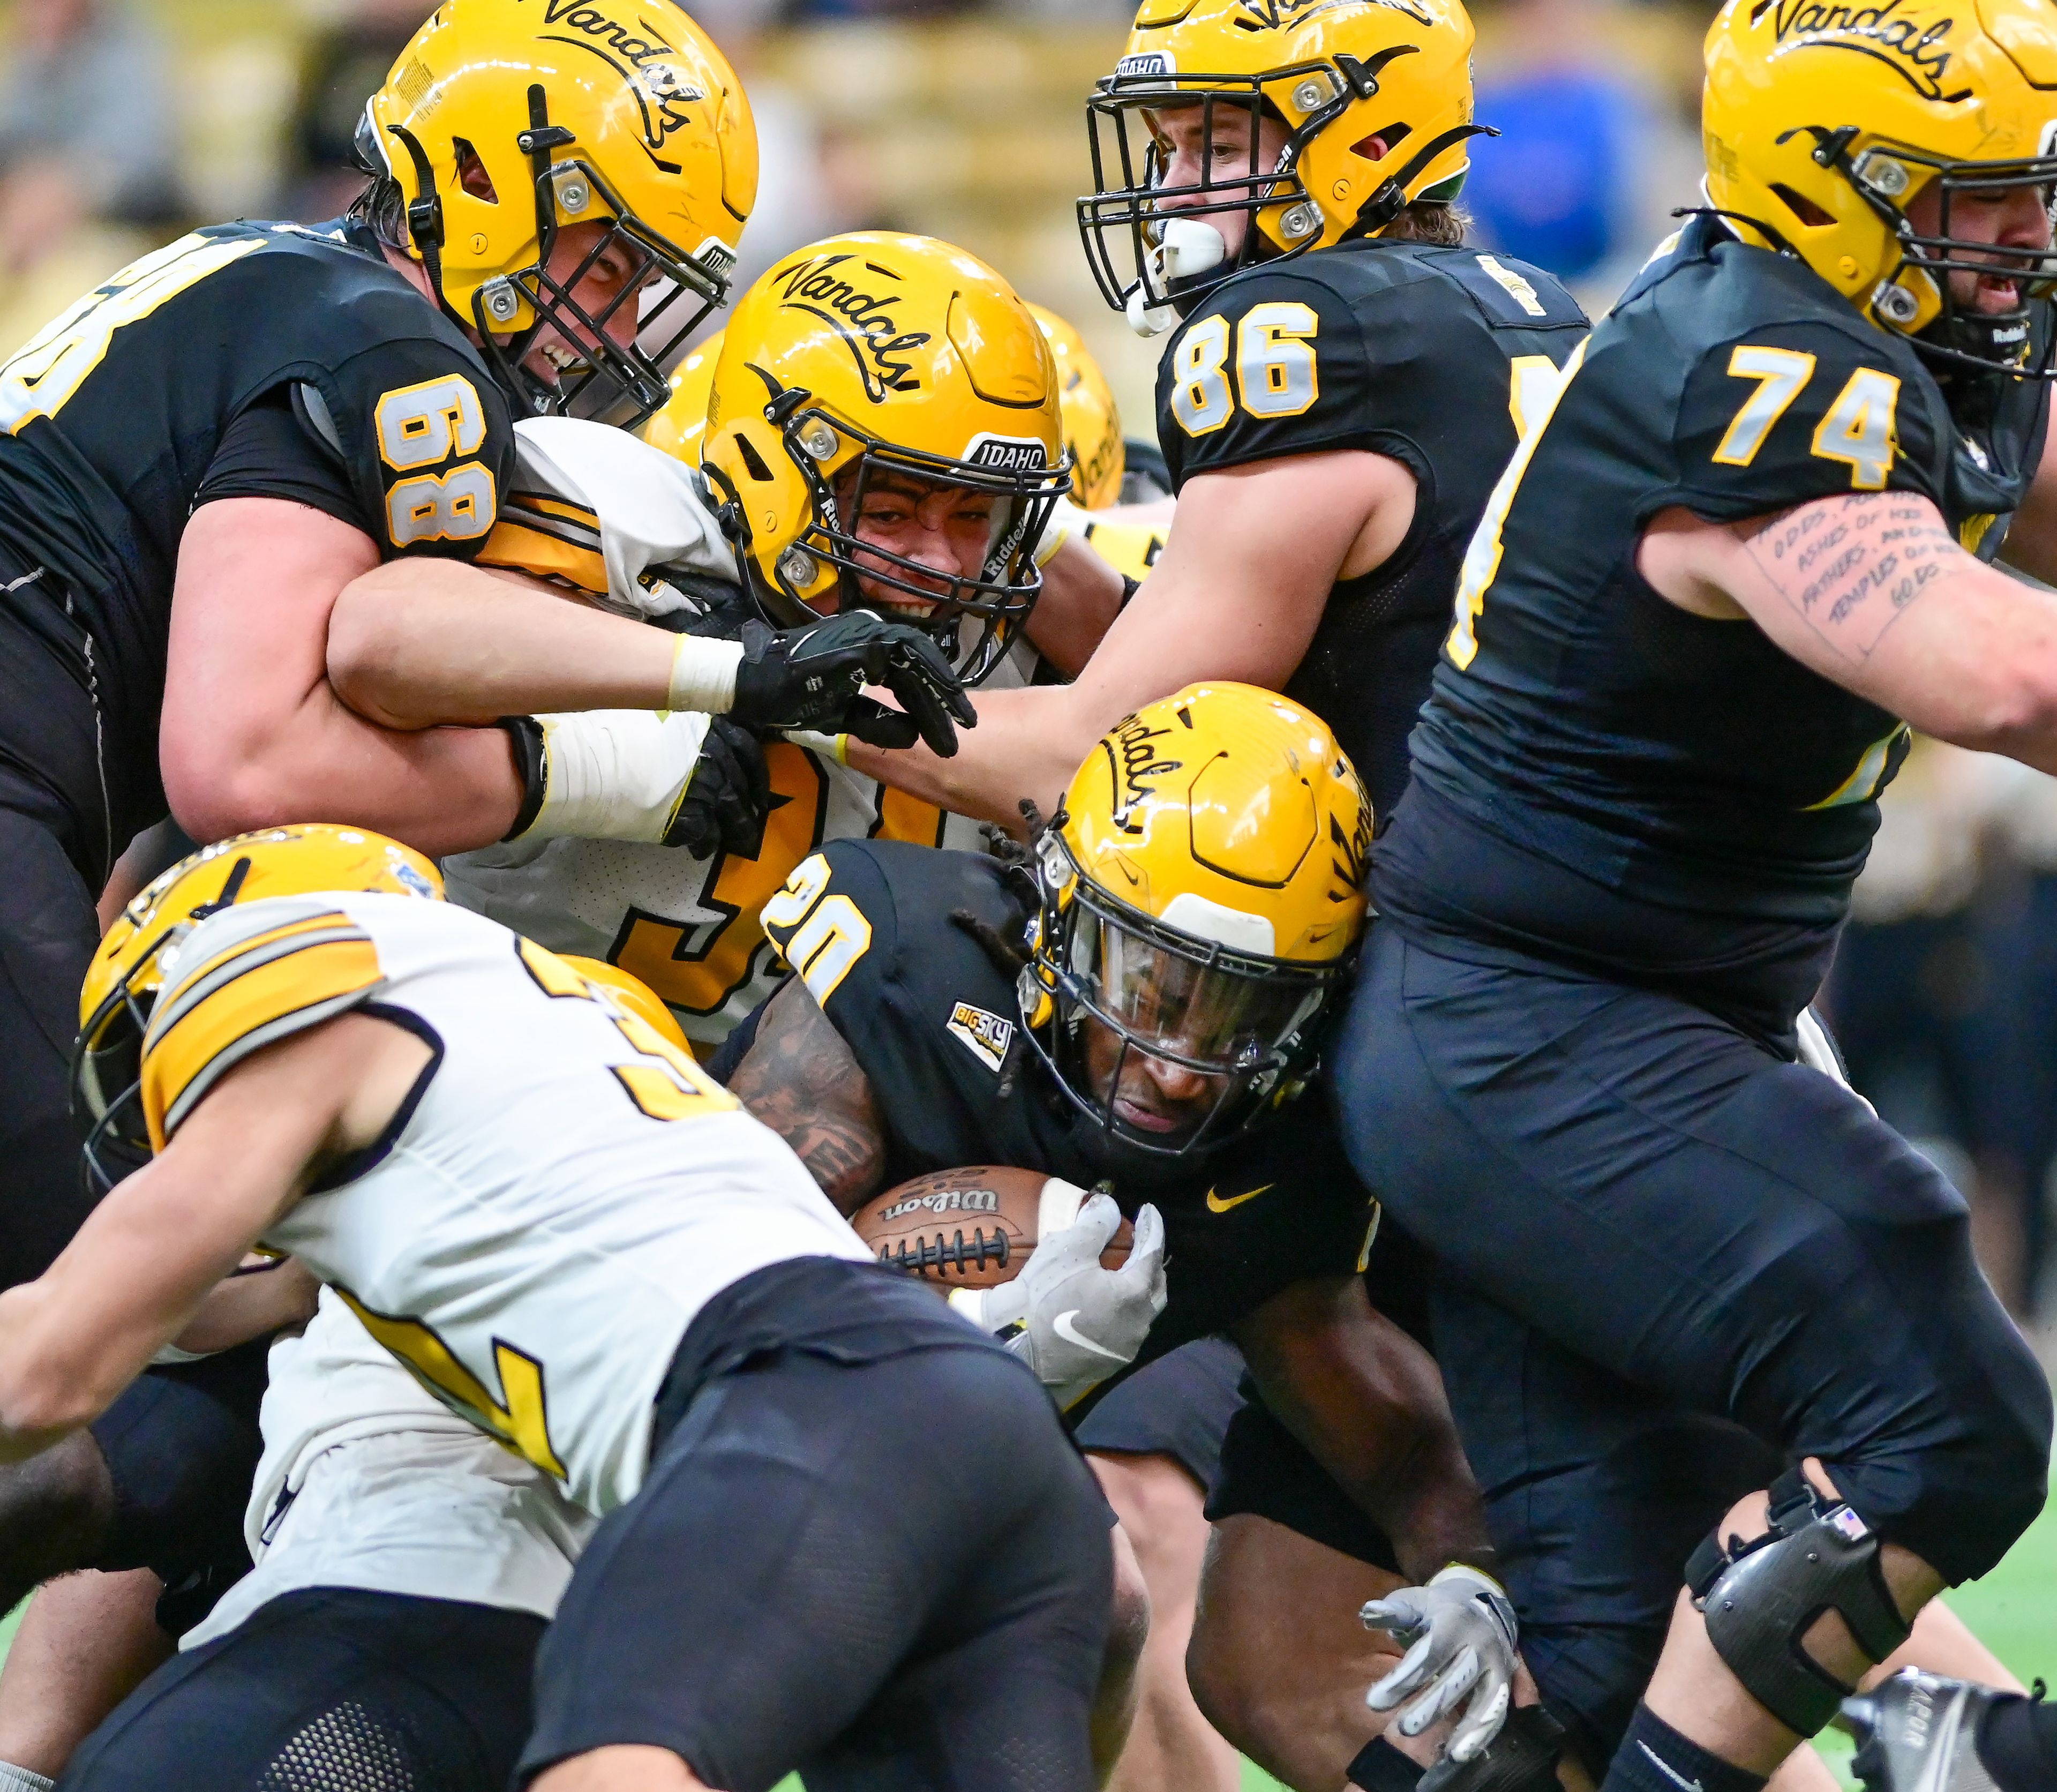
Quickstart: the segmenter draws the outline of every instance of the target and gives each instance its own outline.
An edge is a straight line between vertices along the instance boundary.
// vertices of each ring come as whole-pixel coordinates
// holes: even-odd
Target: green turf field
[[[2042,1675],[2057,1682],[2057,1500],[1992,1576],[1948,1595],[1949,1601],[1988,1645],[2025,1682]],[[1278,1784],[1253,1766],[1245,1764],[1244,1792],[1278,1792]],[[1833,1732],[1823,1745],[1823,1751],[1841,1769],[1847,1761],[1850,1746]],[[19,1612],[0,1621],[0,1654],[3,1654],[20,1617]],[[779,1788],[778,1792],[801,1792],[797,1780]]]

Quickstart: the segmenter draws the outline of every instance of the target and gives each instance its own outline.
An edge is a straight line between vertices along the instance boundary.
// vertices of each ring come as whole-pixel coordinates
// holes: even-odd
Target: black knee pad
[[[1768,1532],[1761,1538],[1730,1548],[1714,1535],[1702,1544],[1687,1565],[1686,1581],[1717,1652],[1753,1698],[1789,1728],[1804,1737],[1813,1737],[1836,1715],[1840,1701],[1856,1690],[1834,1679],[1808,1654],[1803,1639],[1817,1619],[1833,1610],[1841,1617],[1861,1649],[1875,1663],[1886,1659],[1910,1633],[1882,1576],[1879,1538],[1849,1505],[1820,1497],[1799,1469],[1791,1469],[1772,1483]]]

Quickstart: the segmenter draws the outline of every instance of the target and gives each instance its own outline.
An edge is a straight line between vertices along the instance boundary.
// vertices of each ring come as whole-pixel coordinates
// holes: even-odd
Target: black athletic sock
[[[1609,1769],[1600,1792],[1762,1792],[1766,1778],[1730,1763],[1693,1742],[1651,1713],[1646,1704],[1639,1703],[1627,1731]]]
[[[2047,1792],[2057,1785],[2057,1707],[2019,1698],[1996,1703],[1985,1714],[1976,1742],[1976,1755],[2001,1792]]]
[[[1389,1744],[1382,1735],[1372,1738],[1355,1756],[1346,1770],[1346,1782],[1365,1792],[1413,1792],[1426,1770]]]

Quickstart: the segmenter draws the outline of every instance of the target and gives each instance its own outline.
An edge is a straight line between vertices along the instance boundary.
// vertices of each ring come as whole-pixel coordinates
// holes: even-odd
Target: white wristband
[[[662,842],[694,768],[709,721],[703,712],[684,712],[667,716],[645,711],[593,711],[536,717],[544,729],[546,755],[545,795],[540,811],[521,839],[595,838],[651,843]]]
[[[689,712],[712,715],[725,714],[734,707],[738,668],[744,652],[740,643],[681,634],[676,645],[668,682],[667,708],[672,712]]]
[[[784,739],[810,752],[830,759],[838,765],[848,766],[848,735],[845,733],[830,735],[811,730],[795,728],[783,731]]]

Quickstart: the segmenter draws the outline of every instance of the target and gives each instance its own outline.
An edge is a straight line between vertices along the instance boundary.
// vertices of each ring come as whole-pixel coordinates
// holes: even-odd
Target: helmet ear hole
[[[774,479],[773,474],[747,436],[739,433],[736,438],[739,452],[751,477],[759,482],[771,483]]]
[[[1396,122],[1365,136],[1351,145],[1350,153],[1368,161],[1376,162],[1382,160],[1412,134],[1412,127],[1405,122]]]
[[[487,204],[497,204],[497,195],[490,175],[470,141],[458,137],[453,139],[459,183],[466,193]]]
[[[1783,183],[1772,183],[1770,189],[1786,207],[1802,224],[1809,228],[1820,228],[1834,225],[1839,220],[1819,204]]]

